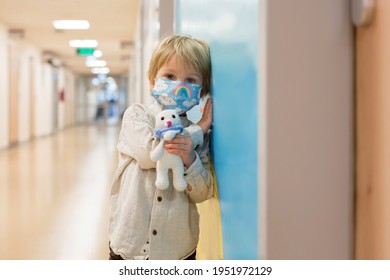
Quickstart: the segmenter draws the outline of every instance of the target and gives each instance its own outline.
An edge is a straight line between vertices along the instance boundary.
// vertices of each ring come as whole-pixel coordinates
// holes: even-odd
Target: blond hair
[[[149,81],[154,81],[158,71],[165,63],[175,55],[185,63],[192,66],[197,71],[202,74],[203,81],[201,97],[210,92],[211,74],[211,64],[210,53],[208,45],[205,41],[193,38],[187,35],[171,35],[162,40],[152,55],[150,62],[148,74]]]

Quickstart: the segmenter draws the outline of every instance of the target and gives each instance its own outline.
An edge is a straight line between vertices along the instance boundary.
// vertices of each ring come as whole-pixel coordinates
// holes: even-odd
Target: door
[[[34,61],[32,57],[31,57],[29,61],[29,81],[30,101],[30,138],[33,138],[35,134],[36,127],[35,126],[35,85],[34,66]]]
[[[52,66],[52,82],[53,80],[52,87],[52,91],[53,101],[52,105],[53,107],[52,118],[52,122],[53,132],[56,132],[58,129],[58,105],[59,101],[58,94],[58,79],[59,75],[58,73],[58,69]]]
[[[389,169],[390,163],[389,159],[390,149],[390,81],[388,77],[390,70],[390,36],[388,27],[390,26],[390,0],[377,0],[373,20],[369,26],[356,28],[356,114],[357,118],[356,167],[357,174],[356,181],[356,259],[390,259],[390,176]]]
[[[10,123],[9,128],[9,137],[10,145],[16,144],[18,141],[18,113],[19,91],[19,85],[20,67],[19,54],[16,45],[9,45],[9,74],[10,84],[9,82],[10,87],[9,108],[10,108],[9,112],[10,114],[9,119]]]

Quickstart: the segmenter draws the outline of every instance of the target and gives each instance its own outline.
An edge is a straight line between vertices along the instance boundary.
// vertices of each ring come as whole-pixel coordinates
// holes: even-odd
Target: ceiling
[[[98,41],[98,49],[103,52],[102,59],[107,61],[107,65],[110,69],[110,75],[116,75],[127,74],[129,67],[129,60],[131,56],[136,34],[138,18],[140,14],[141,0],[0,0],[0,23],[15,31],[23,30],[23,38],[18,40],[24,40],[33,44],[45,54],[52,54],[68,67],[78,74],[91,74],[91,69],[85,66],[85,57],[77,55],[75,49],[68,45],[69,40],[78,39],[94,39]],[[52,21],[59,19],[84,19],[90,22],[90,30],[68,30],[58,31],[53,28]]]

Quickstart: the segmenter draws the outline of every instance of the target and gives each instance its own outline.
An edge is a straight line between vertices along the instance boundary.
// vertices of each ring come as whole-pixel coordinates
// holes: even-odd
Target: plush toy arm
[[[173,139],[178,133],[179,135],[181,131],[179,130],[170,130],[166,132],[165,132],[163,136],[163,139],[167,141],[169,141]]]
[[[150,159],[155,162],[157,162],[162,157],[164,150],[164,139],[161,139],[160,143],[159,143],[153,151],[151,151],[150,155]]]

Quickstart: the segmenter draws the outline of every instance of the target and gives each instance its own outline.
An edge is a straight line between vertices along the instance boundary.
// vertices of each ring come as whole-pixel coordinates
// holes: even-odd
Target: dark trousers
[[[109,260],[124,260],[120,255],[116,255],[112,250],[110,246]],[[190,255],[190,256],[185,259],[186,260],[196,260],[196,251],[194,251],[194,253]]]

